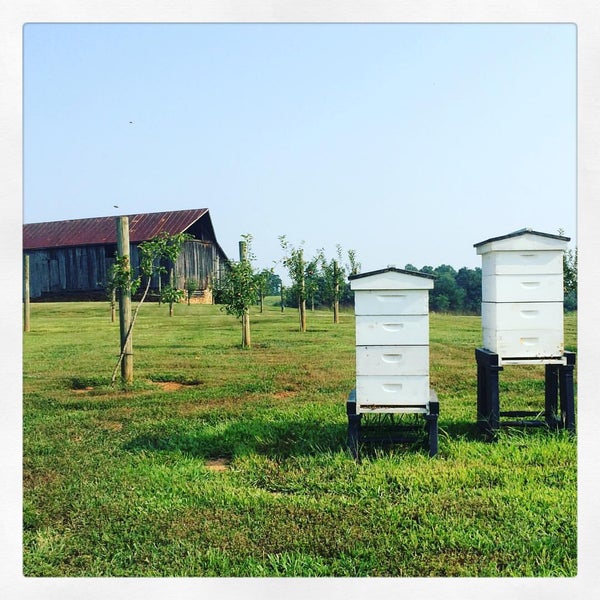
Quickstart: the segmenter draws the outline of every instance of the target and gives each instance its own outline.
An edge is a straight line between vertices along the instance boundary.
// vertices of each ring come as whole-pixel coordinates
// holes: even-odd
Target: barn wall
[[[59,297],[71,293],[87,293],[99,298],[103,297],[109,270],[115,259],[115,245],[102,246],[86,246],[27,251],[30,257],[30,295],[32,299],[40,298],[44,295]],[[213,277],[218,277],[224,267],[224,259],[214,244],[202,241],[192,240],[185,243],[181,254],[175,266],[176,284],[179,288],[184,289],[186,279],[193,278],[199,282],[199,290],[211,287]],[[136,273],[139,267],[139,252],[136,244],[130,244],[130,255],[132,267]],[[158,289],[158,278],[154,277],[151,288]],[[164,275],[163,284],[168,283],[168,275]]]
[[[30,258],[30,293],[32,298],[38,298],[45,294],[60,294],[68,292],[85,292],[103,289],[106,281],[107,263],[104,246],[88,246],[84,247],[57,248],[53,249],[28,251]]]
[[[215,245],[211,243],[195,240],[185,242],[184,247],[175,265],[176,286],[184,290],[186,279],[195,278],[199,285],[199,289],[206,289],[212,286],[214,277],[219,277],[221,260],[217,249]]]

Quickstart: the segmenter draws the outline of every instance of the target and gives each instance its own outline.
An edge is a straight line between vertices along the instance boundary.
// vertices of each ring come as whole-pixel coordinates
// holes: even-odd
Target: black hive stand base
[[[546,426],[552,429],[564,429],[575,434],[574,388],[573,375],[576,356],[574,352],[564,352],[562,364],[551,363],[545,364],[545,404],[543,413],[532,411],[500,411],[499,374],[504,368],[501,364],[499,354],[478,347],[475,351],[477,366],[477,422],[480,430],[489,441],[496,440],[496,435],[501,426],[532,427]],[[503,420],[502,417],[520,418],[520,420]],[[527,364],[526,359],[521,362],[512,364]],[[544,420],[534,418],[543,416]]]
[[[348,436],[347,440],[349,451],[355,460],[360,460],[360,445],[367,443],[408,444],[421,441],[423,437],[418,435],[418,427],[397,424],[393,432],[388,431],[383,435],[377,435],[377,431],[367,432],[363,426],[362,420],[363,414],[357,412],[356,393],[353,389],[350,393],[346,406],[348,419]],[[429,413],[424,415],[428,449],[430,457],[434,457],[438,451],[438,426],[439,402],[434,391],[430,389]],[[397,415],[402,413],[395,412],[390,414]]]

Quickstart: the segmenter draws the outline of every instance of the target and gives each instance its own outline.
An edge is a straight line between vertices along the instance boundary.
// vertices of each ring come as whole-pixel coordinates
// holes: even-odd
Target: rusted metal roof
[[[116,244],[116,216],[50,222],[23,224],[23,248],[27,250],[47,248],[101,244]],[[184,232],[203,216],[208,214],[208,208],[128,215],[129,219],[129,230],[130,242],[135,243],[150,239],[161,233],[165,232],[172,235]]]

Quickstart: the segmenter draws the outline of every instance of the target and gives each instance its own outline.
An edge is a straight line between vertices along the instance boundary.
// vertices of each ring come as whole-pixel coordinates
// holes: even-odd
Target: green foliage
[[[117,292],[124,291],[129,291],[132,295],[137,292],[141,283],[141,277],[135,275],[131,267],[130,258],[127,254],[127,256],[115,256],[115,261],[108,272],[107,293],[112,294],[113,290]]]
[[[195,291],[199,289],[199,284],[197,280],[193,278],[187,278],[184,284],[185,290],[188,296],[188,298],[192,296]]]
[[[569,311],[573,311],[577,309],[578,270],[578,251],[576,247],[574,250],[570,249],[566,249],[563,259],[564,287],[564,296],[565,310]]]
[[[128,256],[116,256],[114,264],[109,271],[107,285],[107,292],[110,298],[112,291],[130,290],[131,294],[136,294],[142,284],[142,280],[146,278],[146,292],[149,287],[152,277],[167,272],[163,262],[174,264],[182,250],[184,242],[193,238],[190,234],[182,233],[173,235],[164,232],[151,239],[143,242],[138,245],[140,261],[138,273],[134,273]]]
[[[128,330],[125,335],[125,339],[129,339],[132,334],[139,311],[147,295],[153,275],[167,272],[161,261],[167,261],[174,265],[186,241],[193,237],[188,234],[182,233],[173,235],[163,232],[155,237],[139,244],[138,248],[140,259],[139,272],[136,276],[131,268],[129,256],[116,256],[114,265],[110,271],[107,287],[112,296],[113,292],[129,291],[135,295],[142,282],[142,278],[146,277],[146,286],[133,316]],[[112,381],[115,381],[118,368],[124,356],[126,343],[122,341],[122,346],[119,358],[113,370]],[[167,293],[172,298],[178,297],[179,291],[175,291],[171,288]],[[170,300],[170,314],[172,314],[172,303],[176,300]]]
[[[283,264],[288,267],[290,277],[294,283],[291,287],[285,290],[285,303],[289,306],[297,306],[301,298],[299,291],[302,286],[302,274],[304,283],[304,299],[310,300],[312,307],[331,307],[337,299],[341,304],[349,306],[353,304],[353,295],[347,278],[348,274],[359,273],[360,265],[356,259],[356,252],[352,250],[347,250],[347,261],[344,262],[343,251],[340,245],[336,245],[337,255],[335,259],[327,259],[323,249],[318,250],[317,254],[309,261],[305,261],[301,252],[301,248],[294,248],[290,246],[285,237],[281,235],[282,246],[287,253]]]
[[[171,304],[178,303],[184,298],[185,294],[184,290],[178,289],[168,284],[161,291],[161,298],[162,302]]]
[[[302,245],[295,247],[290,244],[285,235],[279,236],[281,246],[285,253],[283,260],[283,265],[287,268],[289,276],[292,282],[292,285],[289,291],[297,301],[298,304],[306,300],[307,296],[306,281],[306,272],[308,264],[304,257],[304,251]]]
[[[229,261],[222,284],[220,291],[220,300],[225,306],[226,312],[240,318],[257,300],[258,296],[256,283],[252,266],[248,261]]]
[[[251,248],[252,235],[247,234],[242,237],[246,245],[247,258],[239,261],[230,260],[227,264],[227,268],[218,291],[219,303],[223,304],[226,312],[239,318],[249,311],[250,307],[257,302],[259,290],[258,281],[251,262],[254,258]]]
[[[578,269],[578,250],[576,246],[574,249],[567,248],[563,255],[563,279],[564,301],[564,309],[568,312],[577,310]],[[559,228],[558,235],[564,236],[564,230]]]
[[[264,298],[269,295],[274,295],[279,293],[281,283],[281,279],[274,274],[274,270],[272,269],[264,269],[254,275],[257,294],[259,299],[261,313],[263,309]]]
[[[436,277],[434,287],[429,293],[429,307],[432,312],[448,312],[460,314],[480,314],[481,308],[481,268],[470,269],[462,266],[457,272],[452,266],[444,264],[435,268],[428,266],[423,266],[419,272],[430,274]],[[414,265],[406,264],[405,270],[419,271]]]
[[[160,274],[168,272],[162,263],[165,262],[174,264],[179,256],[185,242],[193,238],[187,233],[171,234],[163,232],[150,240],[145,241],[139,244],[138,248],[140,255],[140,276],[144,276],[150,278],[156,274]]]
[[[481,268],[470,269],[466,267],[461,267],[457,273],[455,280],[458,287],[464,292],[461,311],[470,314],[479,314],[481,309],[481,303],[482,293],[481,289],[482,283],[482,273]]]
[[[564,281],[564,289],[565,293],[573,292],[577,292],[578,270],[578,251],[576,247],[574,250],[570,249],[566,250],[563,257]]]
[[[320,277],[319,268],[320,254],[305,263],[304,279],[306,298],[310,300],[313,307],[315,306],[315,297],[319,290],[319,281]]]
[[[349,285],[347,281],[347,271],[353,272],[353,269],[357,266],[354,261],[355,257],[354,251],[349,251],[348,253],[350,264],[345,266],[344,265],[341,245],[337,244],[337,257],[333,259],[327,260],[322,252],[321,258],[321,275],[323,283],[322,288],[322,300],[324,304],[331,306],[335,303],[341,301],[347,288],[349,289]]]

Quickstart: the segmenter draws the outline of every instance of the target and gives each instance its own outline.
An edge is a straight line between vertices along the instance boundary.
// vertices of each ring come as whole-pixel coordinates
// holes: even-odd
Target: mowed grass
[[[502,429],[496,444],[483,442],[476,427],[476,368],[474,351],[481,339],[480,318],[431,314],[431,382],[440,399],[440,452],[433,460],[422,445],[363,449],[363,461],[355,462],[346,450],[346,399],[355,382],[354,316],[346,311],[336,326],[329,311],[308,312],[308,332],[299,333],[297,310],[282,312],[271,301],[262,314],[252,310],[252,349],[240,349],[241,325],[216,306],[178,305],[171,319],[166,306],[143,305],[134,334],[134,383],[128,390],[108,385],[118,352],[118,323],[111,323],[108,306],[100,303],[33,304],[31,332],[24,334],[24,575],[29,576],[159,576],[164,577],[295,576],[390,576],[394,577],[481,576],[576,576],[576,439],[568,434],[540,429]],[[506,367],[501,376],[502,406],[543,408],[543,368]],[[575,315],[565,319],[566,349],[576,350]]]

